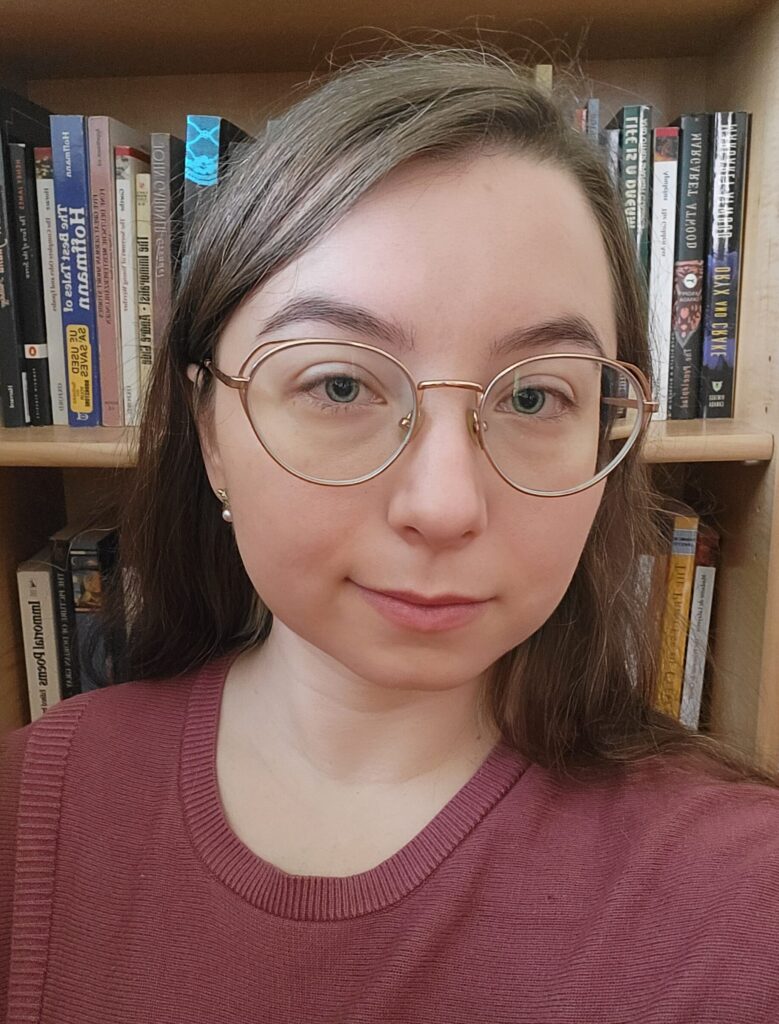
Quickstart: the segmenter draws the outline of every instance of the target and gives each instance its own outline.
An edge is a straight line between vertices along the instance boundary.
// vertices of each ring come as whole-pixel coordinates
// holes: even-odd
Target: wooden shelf
[[[16,429],[0,428],[0,466],[91,467],[129,467],[135,464],[135,428],[76,428],[54,426]],[[773,455],[774,439],[770,432],[757,430],[738,420],[694,420],[690,421],[659,421],[651,424],[644,446],[644,457],[649,463],[768,461]]]
[[[468,42],[477,39],[521,51],[531,40],[550,47],[562,41],[568,52],[577,52],[584,39],[587,58],[703,56],[712,52],[761,4],[758,0],[655,0],[639,5],[616,0],[522,0],[428,0],[423,5],[407,0],[388,5],[380,0],[307,0],[304,8],[287,0],[263,0],[262,4],[236,0],[189,4],[184,11],[179,5],[140,0],[128,4],[114,0],[57,0],[27,0],[23,3],[4,4],[0,51],[0,65],[9,79],[60,78],[327,69],[326,57],[331,51],[338,62],[349,54],[362,55],[390,42],[383,32],[419,39],[422,30],[442,30]]]

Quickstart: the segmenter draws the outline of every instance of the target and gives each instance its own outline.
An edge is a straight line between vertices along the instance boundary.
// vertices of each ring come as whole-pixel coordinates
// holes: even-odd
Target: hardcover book
[[[0,88],[0,408],[4,425],[10,427],[23,426],[30,422],[26,391],[27,377],[22,335],[16,291],[12,212],[10,205],[14,189],[10,176],[8,146],[9,142],[20,142],[32,146],[49,145],[49,111],[6,89]]]
[[[45,546],[30,559],[24,561],[17,568],[17,582],[21,616],[31,721],[37,720],[52,706],[62,699],[60,672],[57,647],[57,628],[55,615],[52,573],[48,546]]]
[[[56,218],[51,147],[35,147],[34,152],[38,208],[38,231],[40,247],[46,337],[52,419],[55,425],[68,425],[68,406],[65,356],[61,312],[56,233]]]
[[[735,372],[737,355],[742,236],[750,115],[742,111],[715,112],[712,123],[711,178],[705,292],[703,315],[704,323],[698,410],[703,418],[724,418],[733,417]]]
[[[91,116],[88,120],[90,187],[93,232],[92,236],[101,378],[101,418],[104,425],[119,426],[124,423],[122,356],[119,322],[119,282],[115,189],[115,146],[127,146],[146,153],[149,148],[149,134],[134,129],[113,118],[105,116]]]
[[[624,106],[606,127],[621,129],[621,165],[620,176],[621,192],[626,220],[634,241],[638,264],[643,270],[647,281],[649,268],[649,227],[651,204],[651,150],[652,110],[650,106],[641,104]]]
[[[115,150],[117,247],[118,253],[119,317],[122,364],[124,423],[137,426],[140,409],[141,387],[140,338],[138,317],[137,222],[135,186],[137,174],[149,171],[149,155],[131,147],[119,146]]]
[[[182,140],[168,133],[151,133],[151,200],[153,343],[156,347],[161,344],[171,311],[172,298],[178,288],[183,222],[184,160],[184,144]]]
[[[71,426],[101,426],[100,370],[92,250],[92,239],[86,120],[80,115],[55,115],[51,117],[54,184],[57,216],[62,316],[68,378],[69,422]]]
[[[657,708],[674,717],[679,717],[684,667],[684,655],[688,631],[699,517],[695,516],[676,515],[674,519],[667,582],[666,600],[663,618],[661,649],[658,675]]]
[[[709,176],[710,115],[705,113],[685,114],[674,122],[680,131],[679,174],[672,309],[671,346],[669,368],[669,419],[690,419],[698,417],[698,396],[702,339],[702,317]]]
[[[252,139],[242,129],[223,117],[212,115],[197,115],[191,114],[187,116],[183,220],[183,236],[184,256],[182,272],[186,272],[186,249],[207,202],[224,173],[233,147],[238,143],[249,143]]]
[[[649,330],[655,386],[654,391],[660,407],[654,417],[660,421],[668,418],[668,392],[671,337],[672,303],[677,186],[679,128],[663,127],[655,130],[653,140],[653,190],[651,224],[651,252],[649,286]]]
[[[38,218],[33,149],[24,143],[10,143],[8,148],[13,191],[13,211],[15,262],[19,315],[26,376],[26,389],[30,423],[34,425],[51,425],[52,418],[43,294],[41,256],[38,233]]]

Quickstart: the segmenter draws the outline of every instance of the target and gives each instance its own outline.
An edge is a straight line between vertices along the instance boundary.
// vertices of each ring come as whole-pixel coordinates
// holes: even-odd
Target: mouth
[[[380,591],[364,587],[352,581],[364,599],[385,618],[394,624],[424,632],[430,632],[461,627],[471,622],[484,611],[491,599],[471,598],[463,595],[447,594],[430,597],[407,591]]]

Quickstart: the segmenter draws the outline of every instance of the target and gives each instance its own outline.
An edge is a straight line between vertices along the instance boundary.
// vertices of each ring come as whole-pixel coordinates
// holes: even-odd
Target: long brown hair
[[[196,427],[213,394],[213,380],[205,374],[194,389],[185,369],[210,355],[228,318],[270,275],[304,251],[392,169],[417,155],[445,161],[487,145],[526,154],[568,171],[579,184],[599,222],[611,269],[619,357],[636,365],[652,380],[646,327],[646,296],[619,200],[600,149],[571,126],[575,92],[567,75],[562,92],[546,92],[526,67],[494,48],[403,44],[392,52],[348,64],[284,112],[230,170],[188,243],[188,264],[156,362],[139,429],[138,461],[120,513],[120,565],[129,630],[127,657],[115,680],[175,677],[219,655],[264,642],[273,620],[245,572],[231,529],[226,527],[205,472]],[[636,448],[610,475],[582,556],[565,596],[548,620],[526,641],[504,654],[492,668],[488,708],[507,743],[560,777],[605,775],[653,757],[724,777],[779,785],[778,777],[712,737],[693,732],[653,707],[659,639],[656,618],[650,618],[635,583],[638,555],[661,550],[663,500]],[[109,614],[119,615],[119,586],[109,591]]]

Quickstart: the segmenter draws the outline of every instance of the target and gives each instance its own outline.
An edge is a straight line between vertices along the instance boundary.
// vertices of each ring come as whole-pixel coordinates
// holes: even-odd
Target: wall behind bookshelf
[[[590,0],[587,12],[608,22],[594,51],[599,59],[584,62],[584,71],[604,106],[604,117],[628,102],[650,102],[657,108],[657,123],[666,123],[685,110],[743,107],[754,112],[747,202],[739,360],[737,370],[736,419],[766,439],[779,433],[779,385],[771,335],[778,314],[779,269],[775,256],[779,226],[776,177],[779,136],[779,3],[758,6],[746,0],[734,5],[719,31],[696,35],[687,51],[696,56],[670,56],[684,51],[678,37],[686,31],[691,38],[702,19],[710,28],[723,9],[714,3],[651,3],[639,14],[613,2]],[[711,729],[779,764],[779,502],[775,465],[764,443],[757,464],[721,461],[671,467],[668,476],[680,493],[706,496],[724,533],[723,562],[718,579],[714,629],[716,640]],[[29,97],[59,113],[108,113],[140,128],[182,132],[187,112],[220,112],[252,131],[310,88],[309,70],[104,77],[111,64],[97,59],[90,67],[100,78],[31,78],[24,88]],[[10,585],[12,567],[41,544],[48,527],[36,519],[37,495],[51,493],[50,514],[70,513],[106,484],[105,471],[98,468],[18,469],[0,465],[0,635],[4,638],[0,655],[0,727],[18,721],[18,685],[23,676],[18,643],[5,640],[16,630]],[[137,70],[161,70],[154,60],[137,49]],[[580,5],[562,4],[560,16],[572,21]],[[361,9],[351,24],[378,23]],[[221,62],[220,68],[262,66],[261,55],[254,64]],[[647,17],[663,26],[663,36],[647,31]],[[110,30],[96,15],[95,40]],[[620,52],[640,55],[634,59],[600,59]],[[179,72],[187,62],[175,58],[170,67]],[[312,25],[322,13],[311,9]],[[233,8],[226,3],[225,26]]]

